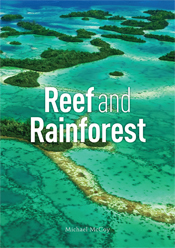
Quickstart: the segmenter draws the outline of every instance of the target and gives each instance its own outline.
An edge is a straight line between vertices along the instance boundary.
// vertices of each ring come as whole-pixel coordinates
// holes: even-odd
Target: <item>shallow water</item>
[[[109,247],[142,247],[144,238],[144,247],[173,247],[172,234],[173,230],[172,226],[160,223],[141,217],[135,217],[124,214],[116,213],[89,201],[56,165],[39,150],[31,145],[17,141],[7,140],[1,140],[2,151],[2,178],[1,176],[2,189],[1,196],[3,196],[1,226],[2,224],[2,245],[6,247],[71,247],[75,246],[82,247],[103,247],[107,245]],[[88,228],[93,227],[97,228],[101,227],[110,228],[110,233],[100,232],[87,232],[83,233],[65,232],[65,227],[77,228],[75,227]]]

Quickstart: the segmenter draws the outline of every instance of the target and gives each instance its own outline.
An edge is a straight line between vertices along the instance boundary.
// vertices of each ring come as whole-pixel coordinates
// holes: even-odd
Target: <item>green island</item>
[[[1,136],[4,136],[14,138],[21,139],[25,141],[31,142],[31,128],[30,119],[25,122],[20,122],[13,119],[3,119],[1,120],[0,121],[0,128]],[[37,134],[35,134],[35,142],[31,144],[33,144],[38,146],[42,149],[47,151],[51,151],[58,152],[67,150],[72,148],[73,146],[73,142],[66,142],[66,140],[64,137],[64,142],[59,142],[59,132],[57,132],[57,142],[48,143],[47,141],[41,142],[40,141]],[[99,139],[99,141],[95,143],[93,143],[88,139],[86,139],[84,143],[88,146],[93,147],[104,147],[108,145],[109,144],[108,140],[107,142],[102,142],[102,139]],[[43,137],[45,137],[49,130],[44,127],[42,131],[41,132]]]
[[[86,139],[84,143],[88,146],[91,147],[104,147],[108,145],[110,143],[108,142],[102,142],[102,138],[100,138],[98,142],[94,143],[92,142],[88,139]]]
[[[174,13],[170,11],[162,10],[147,10],[149,11],[145,11],[142,13],[150,14],[150,16],[136,16],[131,18],[140,19],[146,19],[150,21],[151,22],[147,22],[139,21],[140,22],[133,20],[128,20],[122,23],[122,25],[125,25],[137,27],[141,27],[145,30],[151,30],[164,29],[167,25],[168,27],[168,21],[167,23],[166,19],[175,19],[175,13]]]
[[[11,31],[10,28],[8,32],[8,30],[2,30],[7,32],[0,33],[0,37],[2,38],[6,38],[10,36],[16,36],[21,35],[32,34],[32,32],[20,32],[12,28],[11,27]]]
[[[142,29],[138,28],[122,27],[118,27],[114,25],[106,25],[99,27],[100,29],[112,31],[124,34],[128,34],[139,35],[143,35],[144,33]]]
[[[63,34],[58,37],[58,38],[63,41],[70,42],[82,42],[84,41],[79,38],[80,37],[74,36],[69,35]]]
[[[63,34],[59,32],[53,30],[47,29],[41,25],[36,23],[35,21],[31,22],[25,21],[21,21],[17,23],[18,26],[28,30],[29,30],[33,31],[30,33],[35,34],[49,36],[54,36],[58,37]]]
[[[145,16],[135,16],[131,18],[138,19],[147,19],[149,17]]]
[[[0,54],[4,53],[2,52],[4,51],[0,50]]]
[[[31,138],[31,136],[30,138],[31,128],[30,121],[23,122],[19,122],[14,120],[2,119],[4,120],[0,120],[0,127],[1,135],[3,136],[12,137],[28,141],[29,143]],[[66,142],[60,143],[59,141],[56,143],[49,143],[45,141],[44,143],[41,143],[37,135],[35,135],[35,143],[32,144],[37,145],[41,148],[48,151],[64,151],[68,149],[72,148],[73,144],[70,142]],[[42,133],[43,137],[45,137],[45,136],[48,131],[46,128],[43,128]],[[59,131],[57,134],[59,138]]]
[[[49,49],[45,50],[40,56],[44,59],[28,59],[30,58],[24,59],[2,58],[0,58],[0,65],[1,67],[5,66],[9,66],[16,67],[38,71],[47,72],[62,68],[66,68],[74,66],[83,63],[85,63],[99,60],[104,59],[110,56],[115,55],[122,55],[125,53],[124,52],[118,49],[110,48],[109,44],[105,42],[99,42],[101,43],[97,45],[100,46],[99,52],[93,52],[93,53],[77,51],[71,50],[72,51],[66,50],[56,50],[48,48]],[[91,42],[94,43],[93,39]],[[96,40],[95,43],[97,43]]]
[[[91,40],[90,43],[95,46],[106,48],[109,48],[110,46],[110,44],[106,42],[99,38],[98,38]]]
[[[113,16],[107,19],[110,20],[126,20],[126,18],[122,16],[116,15],[118,16]]]
[[[83,17],[82,20],[89,20],[89,18],[87,17]]]
[[[59,17],[63,18],[78,17],[85,17],[83,18],[87,17],[85,18],[92,17],[98,19],[107,19],[106,16],[111,16],[108,11],[96,10],[89,10],[87,11],[79,12],[81,11],[73,12],[72,12],[66,15],[62,15]]]
[[[158,20],[163,19],[175,19],[175,13],[174,13],[170,11],[162,10],[150,10],[142,12],[144,13],[152,15],[146,18],[151,21],[153,20],[157,20],[156,19]]]
[[[175,62],[175,51],[170,51],[172,52],[165,54],[167,55],[162,56],[159,58],[160,60],[169,61]]]
[[[6,38],[10,36],[23,35],[30,34],[34,34],[48,36],[55,36],[59,38],[61,40],[68,42],[82,42],[84,41],[80,39],[76,36],[72,36],[64,34],[58,32],[53,30],[47,29],[44,27],[40,25],[35,23],[36,22],[27,22],[21,21],[20,23],[19,21],[17,25],[25,29],[31,30],[33,31],[21,32],[20,32],[14,29],[9,27],[5,27],[0,30],[4,31],[8,31],[7,32],[1,33],[0,36],[2,38]]]
[[[143,35],[147,38],[152,38],[156,39],[160,41],[175,42],[175,38],[168,35],[160,35],[148,34]]]
[[[11,26],[5,26],[1,28],[1,31],[17,31],[15,29],[10,27]]]
[[[131,42],[143,43],[147,42],[146,41],[139,38],[133,36],[123,35],[109,34],[105,34],[101,35],[102,37],[109,38],[115,38],[120,39]]]
[[[151,16],[136,16],[131,18],[140,19],[146,19],[152,21],[159,20],[174,19],[175,19],[175,13],[171,12],[172,11],[160,10],[150,10],[142,12],[148,14]]]
[[[21,45],[21,43],[17,41],[11,41],[10,44],[13,45]]]
[[[118,71],[113,71],[115,72],[110,72],[109,75],[114,76],[123,76],[124,74],[123,73]]]
[[[55,36],[61,40],[68,42],[83,42],[83,40],[82,40],[76,36],[67,35],[56,31],[55,30],[47,29],[41,25],[38,24],[34,22],[29,22],[21,21],[17,23],[18,26],[28,30],[31,30],[30,34],[34,34],[48,36]]]
[[[1,19],[1,20],[6,21],[10,21],[18,19],[23,19],[23,16],[19,14],[6,14],[2,16]]]
[[[37,82],[38,76],[39,78],[39,74],[38,72],[28,71],[27,72],[23,72],[11,77],[9,77],[3,81],[7,84],[18,86],[21,87],[37,87],[41,85]]]
[[[167,25],[168,27],[168,22],[166,20],[162,19],[158,20],[157,20],[149,22],[140,21],[132,20],[127,20],[121,23],[121,25],[123,25],[135,27],[139,27],[143,29],[144,30],[151,30],[164,29]]]
[[[96,33],[89,31],[88,31],[84,29],[79,29],[75,32],[77,32],[77,37],[80,38],[91,38],[91,36],[96,35]]]

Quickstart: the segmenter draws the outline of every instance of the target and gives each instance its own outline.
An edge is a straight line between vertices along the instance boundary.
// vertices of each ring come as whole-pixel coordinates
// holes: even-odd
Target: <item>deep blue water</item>
[[[136,6],[149,7],[161,9],[173,10],[175,7],[175,2],[173,1],[139,1],[141,0],[133,1],[85,1],[73,1],[75,0],[69,1],[62,1],[54,0],[48,1],[42,0],[34,1],[26,0],[18,1],[14,0],[10,1],[6,0],[1,0],[2,5],[10,4],[12,6],[16,5],[15,6],[19,8],[29,7],[35,9],[39,9],[44,6],[58,6],[66,8],[75,7],[83,9],[83,8],[86,9],[96,5],[117,5]]]

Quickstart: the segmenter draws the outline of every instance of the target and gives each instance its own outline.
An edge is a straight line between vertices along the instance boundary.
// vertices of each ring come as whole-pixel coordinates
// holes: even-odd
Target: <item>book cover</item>
[[[107,247],[123,248],[174,247],[175,206],[174,153],[174,125],[175,87],[174,83],[175,39],[175,20],[174,1],[107,1],[9,0],[1,0],[1,29],[0,33],[1,47],[0,53],[1,93],[1,182],[1,248],[35,247],[40,248],[53,247],[58,248],[71,247],[102,248]]]

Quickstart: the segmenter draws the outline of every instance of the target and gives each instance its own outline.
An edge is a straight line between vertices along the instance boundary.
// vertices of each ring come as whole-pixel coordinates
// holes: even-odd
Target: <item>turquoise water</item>
[[[1,179],[2,189],[1,194],[2,200],[2,214],[1,218],[2,232],[2,247],[88,247],[126,247],[143,247],[143,238],[144,240],[144,247],[173,247],[173,241],[172,234],[173,230],[172,226],[160,223],[141,217],[135,217],[124,214],[116,213],[89,201],[56,165],[39,150],[28,144],[16,141],[8,140],[1,140],[2,165],[2,174]],[[111,232],[107,233],[103,232],[69,233],[65,232],[66,227],[76,228],[77,227],[81,228],[100,227],[110,228]]]
[[[171,166],[167,163],[166,165],[163,160],[164,159],[158,158],[156,162],[154,156],[152,159],[155,163],[155,166],[150,166],[148,161],[141,158],[135,158],[135,161],[133,163],[133,155],[123,154],[112,154],[107,152],[101,151],[95,151],[85,149],[77,151],[70,151],[67,153],[77,164],[81,164],[87,168],[95,174],[99,182],[107,192],[118,196],[123,197],[129,200],[133,200],[140,201],[147,204],[161,204],[159,205],[170,203],[174,204],[175,200],[171,197],[174,193],[174,178],[172,173],[170,176]],[[160,184],[161,186],[161,194],[159,194],[160,190]],[[86,157],[89,159],[84,159]]]
[[[174,204],[174,133],[174,63],[157,60],[158,58],[174,49],[174,44],[141,37],[147,41],[143,44],[133,43],[121,40],[102,38],[114,47],[126,52],[121,56],[112,56],[104,60],[78,65],[73,67],[40,74],[39,81],[41,87],[30,89],[1,84],[1,118],[12,118],[23,121],[35,116],[43,118],[46,124],[52,122],[57,124],[59,116],[63,116],[66,123],[72,123],[82,115],[72,111],[68,114],[56,113],[44,113],[44,86],[54,86],[59,90],[59,94],[69,92],[72,96],[78,91],[85,93],[89,87],[95,87],[96,96],[93,100],[93,112],[89,115],[91,123],[114,123],[118,122],[125,126],[129,122],[136,124],[141,117],[146,124],[144,136],[148,141],[144,144],[138,140],[130,144],[124,141],[116,145],[113,153],[86,149],[69,151],[64,154],[86,168],[94,174],[100,184],[107,192],[127,199],[149,204],[153,206],[163,207],[167,204]],[[160,247],[173,247],[173,226],[156,222],[146,218],[112,212],[103,207],[89,201],[82,193],[55,164],[40,151],[29,144],[8,140],[2,140],[1,149],[3,162],[1,171],[2,199],[2,247]],[[46,27],[68,34],[76,35],[76,29],[83,28],[95,32],[97,37],[105,33],[114,33],[99,29],[99,26],[111,24],[120,26],[121,21],[98,20],[91,18],[87,23],[79,18],[63,19],[58,16],[77,10],[87,10],[87,7],[65,6],[67,7],[53,6],[47,2],[35,9],[25,3],[22,9],[17,3],[5,3],[1,11],[5,13],[18,13],[23,15],[26,20],[35,20]],[[84,39],[84,43],[67,43],[54,37],[47,37],[35,35],[21,36],[3,38],[1,44],[3,52],[0,56],[12,58],[40,58],[40,54],[48,48],[94,52],[99,51],[97,47],[92,46],[89,39]],[[128,87],[131,87],[131,113],[99,113],[98,108],[99,101],[97,95],[104,93],[126,94]],[[122,5],[102,5],[98,2],[92,8],[108,10],[113,14],[122,15],[128,18],[141,14],[145,10],[158,8],[153,7]],[[72,227],[108,227],[115,231],[108,233],[65,233],[65,226]],[[4,66],[1,70],[1,82],[7,77],[26,70]],[[169,26],[163,30],[149,31],[149,33],[174,35],[174,21],[169,20]],[[109,77],[109,73],[116,70],[124,72],[124,76],[120,78]],[[19,41],[23,44],[19,47],[8,44],[13,40]],[[19,30],[15,21],[7,24]],[[107,137],[110,141],[111,133],[107,131]],[[7,26],[5,22],[0,26]]]

